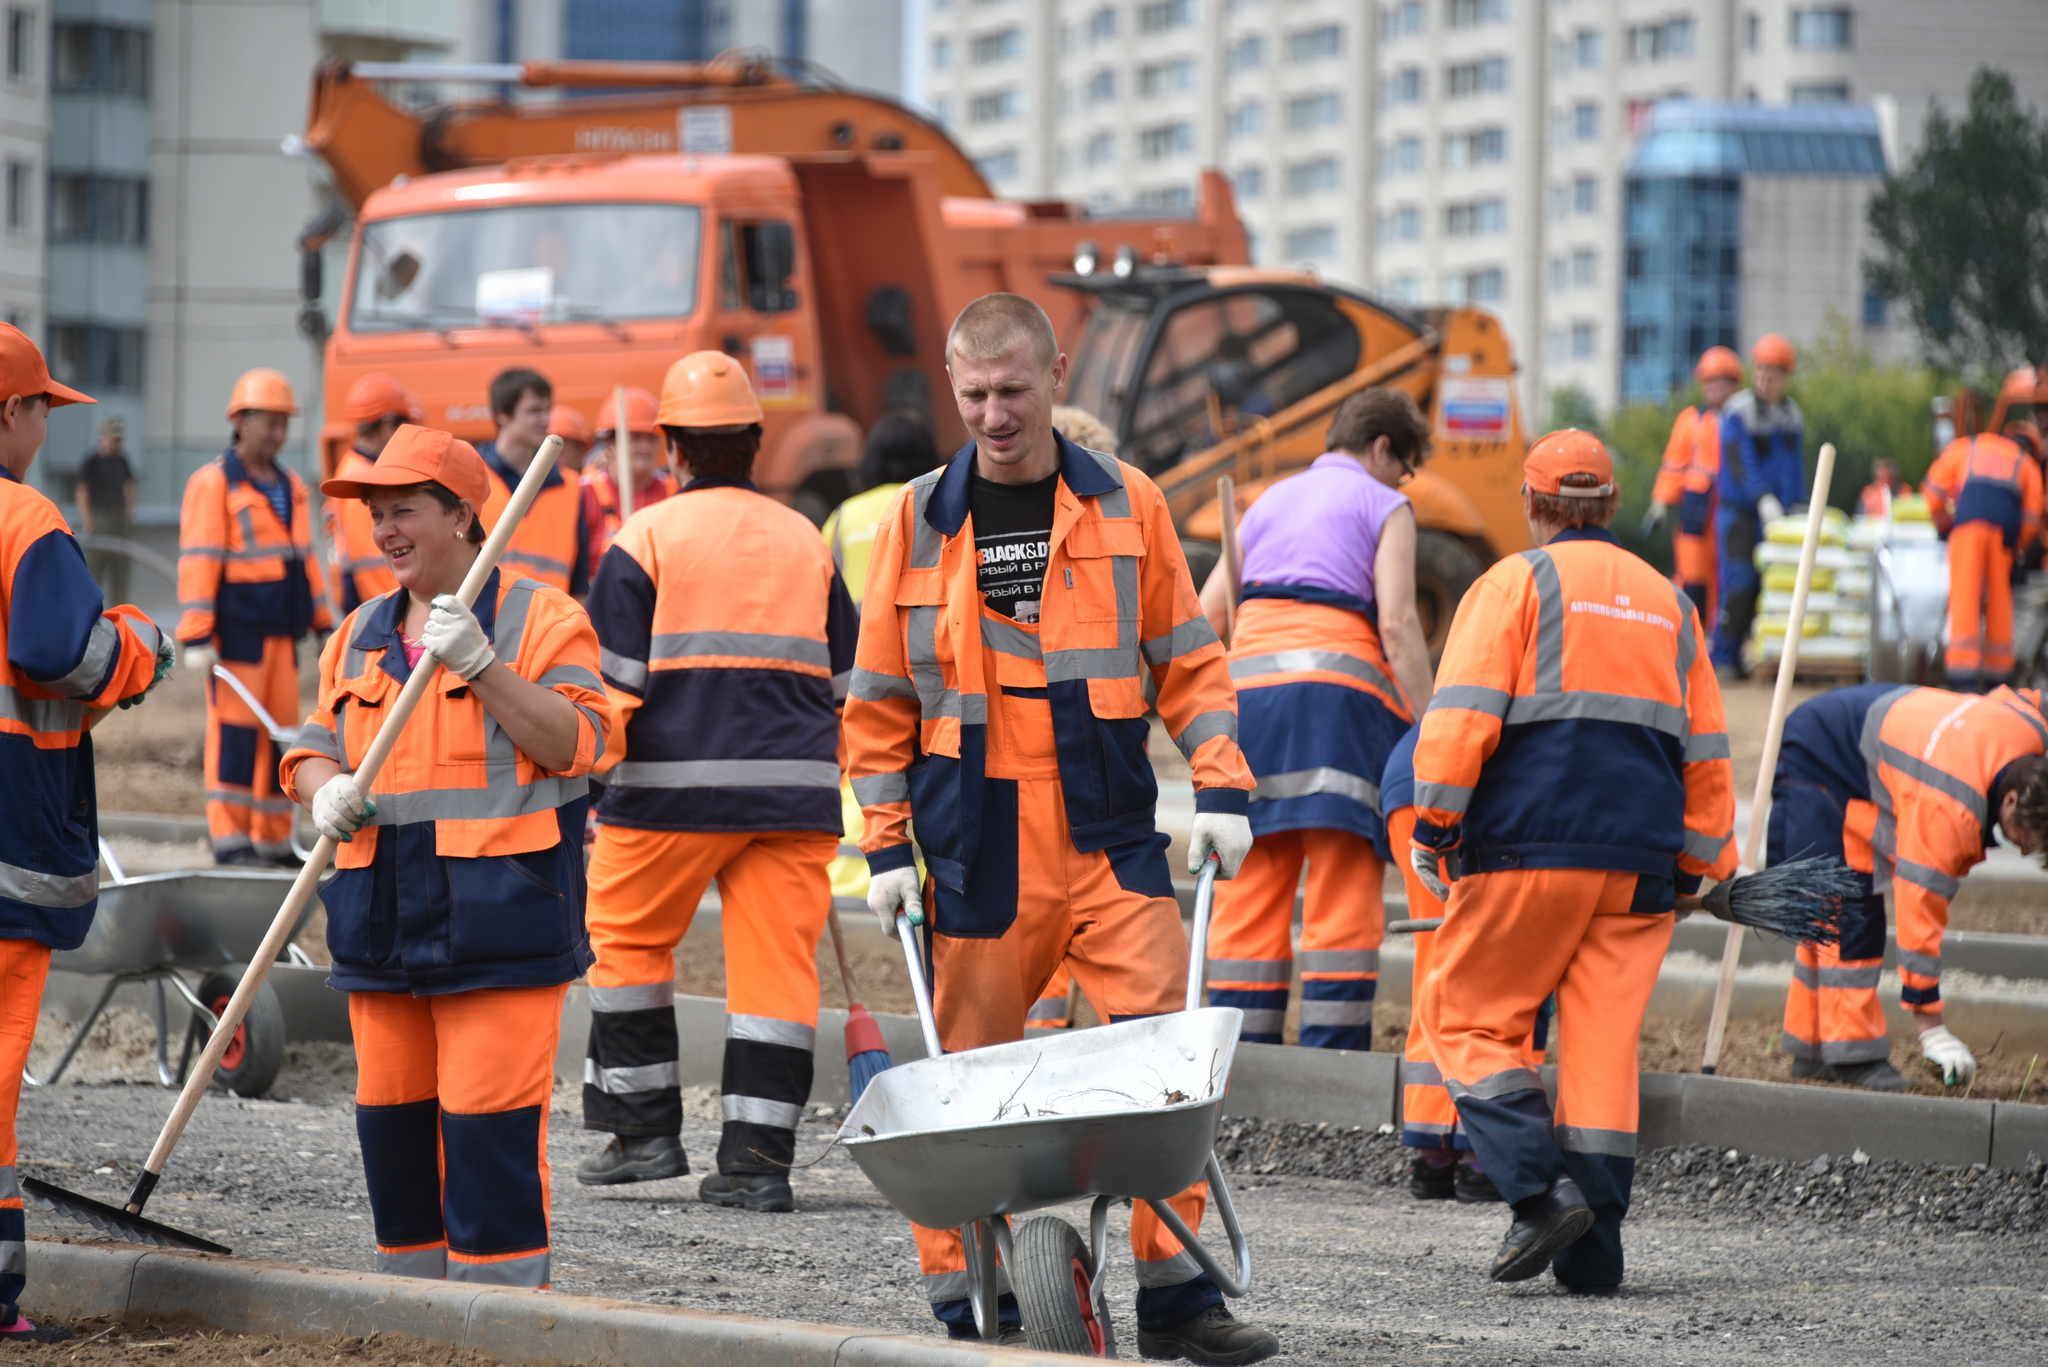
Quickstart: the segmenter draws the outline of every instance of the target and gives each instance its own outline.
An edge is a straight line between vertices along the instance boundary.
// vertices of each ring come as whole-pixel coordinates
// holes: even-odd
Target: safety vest
[[[1454,622],[1413,759],[1418,842],[1456,852],[1463,875],[1517,868],[1601,869],[1650,875],[1696,887],[1700,875],[1724,876],[1734,869],[1732,772],[1719,692],[1690,599],[1603,530],[1584,527],[1494,565],[1468,591]]]
[[[1236,741],[1237,709],[1221,648],[1194,595],[1163,495],[1135,468],[1057,437],[1060,466],[1039,630],[1029,646],[1043,660],[1064,806],[1076,850],[1090,853],[1154,835],[1157,784],[1147,753],[1147,681],[1156,686],[1158,714],[1191,767],[1198,811],[1245,813],[1253,780]],[[877,536],[846,719],[850,776],[867,818],[863,844],[873,873],[911,865],[910,820],[930,870],[946,888],[961,894],[980,846],[989,701],[984,649],[1026,648],[983,614],[968,499],[976,448],[970,442],[944,466],[912,480]]]
[[[572,599],[533,580],[492,573],[474,608],[502,664],[569,699],[580,716],[572,764],[560,772],[546,772],[516,746],[459,675],[440,670],[372,786],[375,821],[336,849],[336,876],[324,890],[336,986],[345,990],[451,991],[490,986],[546,985],[574,979],[591,961],[582,925],[582,847],[589,774],[604,752],[612,726],[598,672],[598,646],[586,615]],[[350,615],[322,653],[319,703],[281,763],[282,785],[295,802],[311,800],[295,783],[299,764],[318,754],[354,771],[412,672],[399,635],[408,596],[399,591],[374,600]]]
[[[550,470],[504,553],[502,563],[516,571],[580,598],[587,591],[590,572],[580,485],[565,478],[559,466]],[[521,477],[497,455],[493,443],[478,448],[493,476],[483,512],[485,529],[493,528]]]
[[[880,526],[892,513],[901,495],[902,483],[876,485],[842,502],[828,517],[821,530],[833,559],[857,608],[863,603],[874,543]]]
[[[1721,453],[1718,480],[1722,508],[1750,515],[1764,494],[1771,494],[1787,509],[1807,499],[1803,461],[1803,415],[1796,402],[1787,396],[1775,404],[1766,404],[1747,388],[1728,399],[1718,416],[1718,431]]]
[[[1711,530],[1713,503],[1721,469],[1721,426],[1718,411],[1695,405],[1681,411],[1675,420],[1652,492],[1653,503],[1678,509],[1678,532],[1687,535],[1705,535]]]
[[[96,907],[98,852],[93,760],[88,730],[92,715],[144,690],[153,682],[162,633],[140,610],[124,605],[103,613],[100,593],[63,516],[48,498],[0,468],[0,759],[7,771],[6,798],[0,802],[0,939],[29,939],[63,951],[82,944]]]
[[[606,763],[601,815],[607,823],[648,829],[840,831],[838,713],[853,662],[855,612],[812,522],[748,485],[694,483],[653,509],[630,519],[602,562],[588,605],[598,632],[619,744]]]
[[[593,574],[624,523],[618,492],[618,486],[611,469],[591,468],[582,473],[580,481],[584,527],[588,542],[585,553],[586,564]],[[677,491],[676,482],[670,472],[658,470],[635,492],[634,512],[663,501]]]
[[[186,644],[214,641],[222,659],[249,662],[261,660],[265,637],[298,637],[333,625],[321,570],[313,554],[307,489],[294,473],[279,465],[277,475],[289,484],[291,515],[289,526],[280,521],[268,496],[251,482],[233,449],[194,472],[186,484],[180,519],[179,595],[182,613],[175,637]]]
[[[330,499],[327,504],[327,522],[337,561],[341,609],[345,614],[398,587],[396,578],[374,540],[374,526],[368,503],[360,498]],[[339,462],[334,477],[342,479],[357,478],[373,466],[375,458],[353,449]]]
[[[1981,434],[1951,442],[1928,473],[1926,491],[1933,515],[1944,531],[1972,522],[1984,522],[1998,527],[2007,547],[2016,549],[2036,535],[2042,514],[2043,491],[2040,469],[2015,442],[1997,434]]]

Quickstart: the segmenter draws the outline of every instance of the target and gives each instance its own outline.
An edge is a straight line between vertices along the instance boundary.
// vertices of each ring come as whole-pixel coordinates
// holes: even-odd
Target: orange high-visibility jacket
[[[356,498],[329,499],[326,504],[327,531],[335,550],[341,611],[345,614],[397,588],[397,580],[374,540],[374,526],[368,501]],[[353,449],[340,460],[334,476],[340,479],[357,479],[373,465],[375,459]]]
[[[624,521],[616,480],[611,470],[600,467],[586,469],[580,476],[580,495],[583,505],[583,525],[587,541],[585,557],[593,575],[602,562],[605,550],[614,542]],[[665,470],[657,470],[635,491],[634,512],[665,500],[677,491],[678,485],[673,475]]]
[[[2043,482],[2040,468],[2013,440],[1996,434],[1982,434],[1953,440],[1930,469],[1923,488],[1932,516],[1944,535],[1955,526],[1978,520],[2000,527],[2007,548],[2017,550],[2029,544],[2040,531],[2043,512]]]
[[[1681,509],[1681,531],[1691,535],[1711,533],[1711,501],[1718,485],[1721,457],[1719,412],[1696,406],[1682,410],[1675,419],[1651,496],[1654,503]]]
[[[320,566],[311,549],[311,524],[306,486],[290,470],[277,466],[278,476],[290,484],[292,513],[289,527],[280,522],[268,497],[250,482],[234,451],[197,469],[188,480],[181,509],[179,586],[182,614],[175,636],[187,645],[215,640],[222,659],[248,661],[261,659],[263,637],[301,637],[309,630],[325,630],[334,625]]]
[[[1602,869],[1674,878],[1681,893],[1696,888],[1702,875],[1724,877],[1735,869],[1733,772],[1720,695],[1692,602],[1601,528],[1567,531],[1545,546],[1499,561],[1470,588],[1457,610],[1415,753],[1416,840],[1437,849],[1458,848],[1457,869],[1465,875],[1517,868]]]
[[[512,572],[527,575],[579,598],[587,593],[591,568],[580,483],[558,467],[551,469],[508,544],[502,561]],[[494,444],[487,443],[477,448],[493,475],[482,515],[486,531],[496,525],[522,475],[497,456]]]
[[[1059,438],[1060,468],[1037,647],[1042,653],[1066,811],[1075,847],[1086,853],[1153,836],[1157,786],[1146,751],[1148,684],[1156,687],[1158,713],[1192,769],[1198,811],[1246,813],[1253,780],[1236,740],[1237,704],[1222,650],[1199,605],[1162,494],[1137,468]],[[862,844],[873,872],[911,865],[910,826],[934,876],[957,894],[979,847],[988,702],[982,634],[984,623],[968,494],[976,449],[970,443],[945,466],[913,480],[879,530],[872,554],[855,670],[844,715],[850,776],[867,818]]]

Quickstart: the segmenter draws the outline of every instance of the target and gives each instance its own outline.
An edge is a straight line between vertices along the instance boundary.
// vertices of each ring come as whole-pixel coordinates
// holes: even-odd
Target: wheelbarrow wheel
[[[1109,1358],[1116,1357],[1113,1330],[1106,1309],[1099,1300],[1090,1303],[1089,1292],[1095,1271],[1086,1241],[1065,1219],[1041,1215],[1024,1223],[1015,1236],[1010,1274],[1022,1315],[1025,1335],[1032,1347],[1045,1351]]]
[[[235,1095],[254,1098],[267,1094],[282,1066],[287,1035],[283,1009],[269,981],[260,986],[247,1013],[222,1056],[215,1078]],[[244,965],[235,964],[206,973],[195,994],[217,1017],[225,1008],[240,982]],[[210,1034],[209,1023],[195,1012],[191,1019],[191,1051],[202,1049]]]

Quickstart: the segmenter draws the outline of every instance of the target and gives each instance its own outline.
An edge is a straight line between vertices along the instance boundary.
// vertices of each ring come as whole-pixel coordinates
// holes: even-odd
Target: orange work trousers
[[[1693,602],[1703,623],[1710,627],[1716,620],[1719,572],[1717,537],[1710,517],[1705,533],[1695,535],[1675,531],[1673,538],[1674,579]]]
[[[19,1303],[26,1279],[26,1235],[23,1199],[17,1176],[17,1111],[22,1088],[22,1073],[27,1064],[51,957],[50,948],[38,942],[24,939],[0,939],[0,1307]]]
[[[1973,521],[1956,526],[1948,537],[1949,585],[1948,641],[1945,663],[1950,687],[1967,691],[1996,685],[2009,679],[2014,667],[2014,625],[2011,580],[2013,557],[2000,528],[1991,522]]]
[[[1384,868],[1370,839],[1349,831],[1327,828],[1274,831],[1258,837],[1235,880],[1217,886],[1209,965],[1209,1004],[1239,1006],[1246,1015],[1243,1041],[1281,1044],[1292,967],[1291,930],[1296,889],[1307,866],[1300,949],[1301,989],[1300,1042],[1303,1046],[1363,1050],[1371,1048],[1371,1017],[1384,929],[1382,890]]]
[[[1873,890],[1843,905],[1840,943],[1824,945],[1798,943],[1784,1014],[1782,1047],[1793,1058],[1836,1066],[1887,1059],[1890,1051],[1889,1028],[1878,996],[1887,931],[1883,898]],[[1878,808],[1868,800],[1843,798],[1827,783],[1805,779],[1782,761],[1774,783],[1768,825],[1767,862],[1774,865],[1793,858],[1834,855],[1854,870],[1867,875],[1874,869],[1873,840]]]
[[[1424,1031],[1475,1154],[1509,1204],[1543,1192],[1561,1175],[1573,1176],[1597,1216],[1593,1230],[1559,1257],[1554,1270],[1569,1287],[1614,1286],[1622,1280],[1620,1225],[1630,1202],[1638,1116],[1638,1044],[1643,1020],[1675,924],[1672,915],[1632,912],[1639,881],[1636,874],[1594,870],[1528,869],[1472,875],[1455,881],[1435,950],[1435,965],[1419,994]],[[1528,1043],[1544,1000],[1557,995],[1557,1104],[1548,1103],[1539,1072],[1529,1066]]]
[[[566,984],[545,987],[493,988],[423,997],[401,993],[351,992],[348,1005],[358,1067],[357,1121],[376,1239],[376,1268],[380,1273],[540,1289],[549,1285],[550,1174],[546,1146],[554,1061]]]
[[[254,854],[273,859],[289,856],[294,804],[282,792],[278,777],[279,750],[268,730],[228,684],[212,676],[206,680],[207,722],[204,756],[207,820],[213,852],[217,861]],[[222,660],[222,666],[235,676],[279,726],[294,727],[300,710],[295,640],[291,637],[264,637],[262,660],[254,663]]]
[[[831,903],[828,870],[839,841],[833,833],[796,831],[720,832],[642,830],[603,823],[599,828],[590,864],[586,923],[596,960],[589,973],[592,1025],[583,1096],[586,1128],[627,1137],[674,1135],[681,1129],[679,1046],[673,1007],[675,956],[706,890],[715,880],[721,896],[727,1018],[721,1097],[724,1119],[718,1158],[721,1173],[786,1173],[794,1160],[795,1128],[811,1089],[820,986],[815,954]]]

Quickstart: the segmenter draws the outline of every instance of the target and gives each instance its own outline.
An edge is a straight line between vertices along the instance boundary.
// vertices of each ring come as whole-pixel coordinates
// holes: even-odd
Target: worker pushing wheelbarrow
[[[999,1261],[1018,1297],[1028,1342],[1043,1350],[1115,1357],[1114,1335],[1103,1292],[1108,1210],[1119,1198],[1145,1202],[1225,1296],[1243,1296],[1251,1285],[1251,1257],[1213,1141],[1243,1016],[1236,1007],[1199,1008],[1217,861],[1211,857],[1198,878],[1185,1010],[1063,1035],[943,1054],[916,931],[900,912],[896,920],[929,1058],[888,1069],[871,1083],[840,1128],[840,1140],[884,1197],[905,1216],[930,1229],[962,1229],[975,1324],[984,1339],[998,1338]],[[1204,1178],[1230,1243],[1231,1266],[1219,1262],[1167,1201]],[[1088,1241],[1057,1215],[1032,1218],[1013,1234],[1006,1217],[1092,1197]]]

